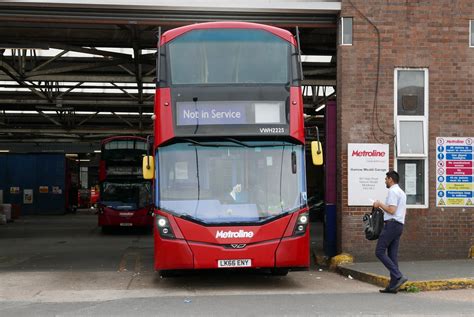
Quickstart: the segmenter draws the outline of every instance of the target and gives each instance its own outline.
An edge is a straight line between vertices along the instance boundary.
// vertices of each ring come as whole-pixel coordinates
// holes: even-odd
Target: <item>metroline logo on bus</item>
[[[437,159],[436,206],[443,207],[474,207],[474,145],[473,147],[474,137],[438,137],[436,140],[437,148],[436,155]]]
[[[251,238],[254,236],[254,232],[250,231],[245,231],[241,229],[242,230],[237,231],[233,231],[229,230],[229,231],[218,230],[215,237],[218,238]]]

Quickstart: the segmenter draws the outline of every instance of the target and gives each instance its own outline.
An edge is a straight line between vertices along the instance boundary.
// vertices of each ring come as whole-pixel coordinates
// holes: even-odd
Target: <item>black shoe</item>
[[[397,294],[398,291],[394,289],[387,287],[387,288],[379,290],[380,293],[386,293],[393,294]]]
[[[401,278],[397,280],[397,282],[393,287],[392,289],[398,291],[398,290],[404,283],[408,281],[408,279],[404,276],[401,277]]]

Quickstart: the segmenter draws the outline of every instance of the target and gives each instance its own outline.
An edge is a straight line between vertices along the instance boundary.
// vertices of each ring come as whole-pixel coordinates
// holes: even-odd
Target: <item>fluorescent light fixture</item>
[[[10,150],[0,150],[0,153],[6,153],[10,152]]]
[[[94,153],[101,153],[101,150],[94,150]]]
[[[76,159],[76,161],[83,162],[90,162],[90,159]]]
[[[65,156],[68,157],[78,157],[78,154],[74,153],[66,153]]]
[[[305,62],[310,63],[308,62],[315,63],[327,63],[331,62],[332,56],[322,55],[302,55],[301,58],[302,62]]]
[[[318,112],[325,108],[326,105],[322,105],[316,109],[315,112]]]

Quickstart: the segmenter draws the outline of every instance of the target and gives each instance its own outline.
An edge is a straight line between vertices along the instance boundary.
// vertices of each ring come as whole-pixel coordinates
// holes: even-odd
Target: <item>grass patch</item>
[[[406,292],[411,293],[416,293],[420,292],[420,288],[416,287],[418,286],[412,285],[408,285],[406,288]]]

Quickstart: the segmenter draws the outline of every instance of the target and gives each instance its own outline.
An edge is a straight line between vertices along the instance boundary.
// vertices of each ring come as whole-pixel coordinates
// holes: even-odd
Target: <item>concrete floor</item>
[[[172,316],[187,316],[192,315],[207,316],[222,315],[231,316],[322,315],[326,316],[359,314],[371,316],[390,313],[395,309],[402,314],[432,314],[452,316],[452,312],[466,314],[472,311],[472,295],[474,290],[463,290],[443,295],[436,292],[399,296],[396,302],[392,297],[380,295],[376,286],[315,268],[302,272],[292,272],[284,277],[276,277],[258,272],[237,272],[225,270],[202,271],[174,278],[163,279],[153,271],[153,243],[151,233],[124,230],[104,235],[96,225],[96,216],[88,214],[69,215],[24,217],[19,220],[0,227],[0,315],[5,316],[99,316],[161,315]],[[320,239],[316,235],[312,241]]]
[[[319,284],[324,275],[333,276],[339,282],[348,280],[331,273],[319,271],[314,268],[308,272],[292,272],[285,278],[271,277],[260,272],[240,273],[225,271],[206,271],[171,279],[162,279],[153,269],[153,238],[150,232],[125,228],[104,235],[97,225],[97,216],[90,211],[83,211],[82,213],[57,216],[26,216],[0,227],[0,299],[45,299],[50,297],[68,299],[77,298],[77,291],[85,298],[95,298],[120,296],[138,291],[142,296],[144,290],[167,295],[191,291],[200,293],[227,291],[237,292],[249,288],[255,291],[263,292],[288,291],[288,287],[295,292],[306,291]],[[322,238],[320,224],[312,224],[313,233],[312,244],[319,243]],[[308,284],[309,279],[313,279],[314,285]],[[324,278],[328,283],[330,278]]]
[[[26,216],[0,227],[0,272],[29,271],[97,271],[106,271],[113,272],[118,271],[153,272],[153,238],[151,232],[137,228],[120,228],[104,234],[97,225],[97,216],[90,210],[83,210],[76,214],[68,214],[57,216]],[[311,251],[323,255],[323,240],[322,223],[311,223]]]
[[[34,216],[22,217],[14,222],[0,227],[0,271],[53,271],[57,270],[64,271],[102,271],[133,270],[136,265],[140,266],[139,270],[152,271],[152,234],[138,230],[119,230],[111,234],[103,235],[97,224],[97,216],[89,214],[81,214],[77,215],[67,214],[60,216]]]

